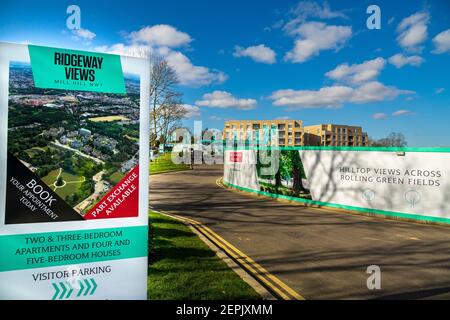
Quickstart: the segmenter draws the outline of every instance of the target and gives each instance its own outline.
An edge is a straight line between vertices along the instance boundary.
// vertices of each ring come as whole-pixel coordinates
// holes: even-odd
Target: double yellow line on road
[[[185,222],[189,224],[225,253],[265,288],[274,295],[280,299],[287,300],[305,300],[302,296],[278,278],[272,274],[248,256],[213,231],[208,227],[192,219],[180,216],[163,211],[159,211],[161,213]]]

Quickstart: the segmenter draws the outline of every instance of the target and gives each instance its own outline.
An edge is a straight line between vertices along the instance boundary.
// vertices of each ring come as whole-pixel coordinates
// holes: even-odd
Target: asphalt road
[[[196,166],[195,170],[150,176],[150,203],[157,210],[162,210],[191,218],[203,223],[282,280],[307,299],[450,299],[450,227],[429,225],[310,208],[224,189],[216,185],[216,179],[222,176],[222,166]],[[366,270],[369,265],[378,265],[381,269],[381,290],[368,290],[366,284],[368,276]]]

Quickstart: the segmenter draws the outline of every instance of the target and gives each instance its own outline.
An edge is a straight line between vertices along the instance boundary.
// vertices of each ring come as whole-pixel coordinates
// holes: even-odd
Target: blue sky
[[[223,121],[227,119],[269,119],[280,118],[301,119],[305,125],[327,123],[361,125],[373,138],[381,138],[393,131],[404,133],[410,146],[450,146],[448,127],[450,116],[450,3],[446,0],[424,1],[376,1],[381,10],[381,30],[369,30],[366,26],[367,15],[366,10],[372,1],[235,1],[118,1],[6,1],[0,3],[0,41],[21,42],[43,45],[137,55],[158,54],[164,56],[177,72],[181,82],[178,88],[185,94],[183,99],[192,117],[184,122],[191,127],[194,119],[203,120],[204,127],[223,129]],[[81,9],[81,30],[75,33],[66,28],[66,7],[76,3]]]

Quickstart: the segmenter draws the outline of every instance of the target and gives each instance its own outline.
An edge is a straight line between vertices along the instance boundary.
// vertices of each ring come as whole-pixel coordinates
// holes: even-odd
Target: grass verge
[[[170,172],[174,171],[189,170],[191,166],[184,164],[176,164],[172,162],[171,157],[171,153],[165,153],[160,156],[150,163],[150,175],[161,173]]]
[[[231,269],[194,233],[182,222],[154,212],[150,212],[148,288],[148,299],[173,300],[211,300],[228,299],[232,300],[245,299],[261,299],[257,293]]]

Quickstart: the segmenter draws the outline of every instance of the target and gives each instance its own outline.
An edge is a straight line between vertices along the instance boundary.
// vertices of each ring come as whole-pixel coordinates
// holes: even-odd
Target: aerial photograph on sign
[[[138,164],[139,138],[139,78],[130,74],[125,79],[127,94],[121,95],[90,92],[67,91],[55,89],[42,89],[34,87],[31,65],[16,63],[12,63],[10,69],[10,82],[8,134],[8,150],[41,179],[64,200],[78,212],[84,214],[130,171],[134,167]]]

